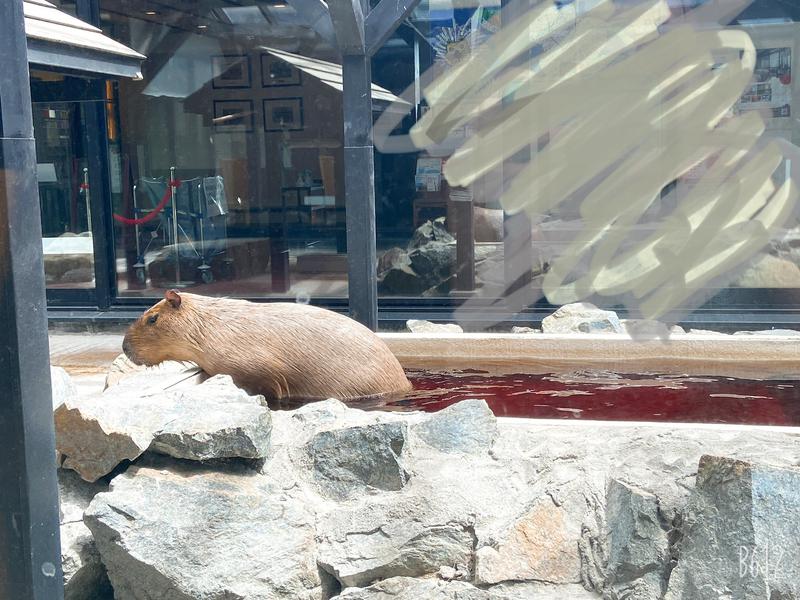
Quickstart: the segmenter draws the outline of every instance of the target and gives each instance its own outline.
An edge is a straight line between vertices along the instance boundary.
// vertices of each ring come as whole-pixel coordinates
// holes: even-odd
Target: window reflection
[[[341,70],[337,82],[329,67],[338,60],[332,45],[311,28],[288,4],[272,1],[237,7],[226,2],[195,4],[161,3],[149,10],[139,1],[101,3],[105,32],[146,55],[142,81],[121,81],[114,87],[110,105],[118,135],[111,148],[112,172],[118,181],[114,199],[119,295],[157,295],[167,287],[191,287],[208,294],[331,298],[347,296],[347,274],[343,179]]]
[[[576,181],[585,176],[590,165],[567,152],[559,152],[558,128],[548,131],[507,156],[489,170],[458,188],[441,175],[455,150],[478,135],[483,126],[499,122],[501,109],[518,101],[518,85],[498,74],[495,89],[505,89],[504,103],[447,131],[447,137],[401,151],[388,151],[376,160],[378,209],[379,291],[383,298],[445,298],[457,305],[470,298],[491,301],[506,297],[511,313],[544,301],[543,282],[554,261],[574,254],[580,240],[591,240],[600,234],[582,216],[578,200],[592,193],[608,174],[603,172],[568,194],[568,201],[536,214],[504,214],[501,199],[528,165],[546,162],[551,173],[570,171]],[[407,135],[429,110],[431,72],[445,78],[477,53],[504,26],[509,27],[535,10],[550,7],[550,3],[530,5],[512,1],[502,14],[500,4],[457,2],[423,2],[374,59],[376,80],[415,104],[403,120],[393,121],[392,137]],[[798,86],[794,72],[800,31],[800,13],[789,4],[776,2],[751,3],[741,14],[729,14],[722,27],[747,31],[756,49],[755,67],[751,83],[743,87],[740,99],[732,104],[725,120],[756,111],[765,122],[764,143],[777,138],[800,146],[800,128],[794,115]],[[676,308],[692,310],[717,295],[717,305],[751,303],[750,290],[759,290],[761,302],[783,304],[788,290],[800,289],[800,260],[796,252],[800,229],[794,214],[772,233],[772,242],[742,267],[702,283],[697,294]],[[698,184],[719,157],[719,153],[707,156],[655,191],[655,199],[634,224],[613,224],[625,231],[620,254],[656,231],[682,201],[698,191]],[[565,43],[574,27],[575,22],[533,44],[508,67],[529,75],[546,67],[547,54]],[[596,100],[587,95],[588,115],[616,104],[624,112],[635,81],[632,77]],[[666,19],[659,32],[662,36],[679,25],[677,20],[702,3],[669,1]],[[545,176],[531,181],[523,190],[516,189],[518,203],[548,193],[547,170]],[[777,190],[797,166],[786,154],[770,179]],[[624,302],[633,309],[638,303],[619,296],[594,294],[590,301],[612,308]],[[641,133],[665,148],[671,133],[654,128]],[[579,260],[568,281],[581,277],[590,264]],[[551,9],[573,11],[578,4],[564,2]],[[518,120],[517,129],[534,127],[532,121]],[[480,311],[480,301],[463,304]],[[634,5],[621,4],[619,12]],[[486,154],[476,161],[484,166]],[[445,130],[451,123],[438,123]]]

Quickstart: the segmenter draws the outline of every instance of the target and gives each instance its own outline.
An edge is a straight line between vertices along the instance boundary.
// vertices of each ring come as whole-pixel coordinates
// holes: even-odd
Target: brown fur
[[[409,391],[411,386],[401,366],[384,342],[371,331],[354,320],[325,309],[294,303],[257,303],[169,291],[162,300],[146,311],[127,331],[123,344],[124,353],[136,364],[154,365],[167,360],[193,361],[210,375],[230,374],[235,383],[250,393],[261,394],[272,400],[309,400],[333,397],[345,400],[369,397],[399,395]],[[156,315],[156,323],[149,322]]]

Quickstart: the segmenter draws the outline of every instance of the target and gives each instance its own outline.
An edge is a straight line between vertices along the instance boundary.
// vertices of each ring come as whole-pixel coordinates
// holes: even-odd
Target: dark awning
[[[119,43],[104,35],[101,30],[57,9],[53,4],[44,0],[24,0],[24,7],[29,63],[37,65],[108,76],[137,78],[141,77],[140,66],[145,56]]]

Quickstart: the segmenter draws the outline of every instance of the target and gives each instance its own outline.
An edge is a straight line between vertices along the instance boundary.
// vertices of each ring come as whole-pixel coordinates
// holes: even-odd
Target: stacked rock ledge
[[[69,600],[234,598],[244,600],[406,600],[589,600],[693,600],[798,598],[800,525],[800,437],[786,432],[653,427],[553,424],[495,418],[483,400],[465,400],[435,414],[364,412],[332,399],[289,411],[270,412],[259,397],[250,397],[223,377],[190,386],[137,396],[121,382],[96,398],[67,397],[55,411],[64,463],[76,471],[59,470],[62,502],[62,553]]]

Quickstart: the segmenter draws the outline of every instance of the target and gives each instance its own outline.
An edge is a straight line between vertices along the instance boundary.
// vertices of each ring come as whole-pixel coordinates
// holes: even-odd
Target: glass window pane
[[[655,24],[621,30],[642,6],[620,6],[620,20],[598,29],[586,29],[588,3],[527,4],[453,1],[422,2],[374,58],[375,80],[409,103],[392,105],[376,124],[379,293],[385,304],[442,302],[474,313],[499,300],[499,321],[521,311],[586,301],[633,316],[657,317],[672,323],[701,310],[796,308],[800,283],[795,190],[787,182],[797,170],[800,131],[793,107],[798,88],[794,77],[800,14],[784,2],[753,3],[737,16],[710,4],[723,28],[745,31],[755,47],[751,56],[746,37],[711,43],[703,32],[693,32],[679,44],[681,18],[701,3],[670,2]],[[733,90],[726,87],[730,73],[743,68]],[[658,25],[661,52],[640,42],[654,40]],[[706,70],[685,70],[701,61]]]
[[[95,275],[93,241],[91,227],[90,195],[93,191],[90,186],[85,110],[90,103],[97,102],[85,97],[86,80],[57,73],[33,70],[31,76],[34,127],[37,157],[37,171],[41,212],[45,274],[48,289],[93,288]]]
[[[111,169],[118,181],[113,194],[119,295],[124,296],[155,296],[172,287],[191,287],[202,293],[244,296],[283,296],[294,299],[347,297],[343,172],[341,75],[336,85],[337,53],[289,5],[279,2],[255,2],[243,7],[221,1],[199,3],[169,2],[101,2],[104,32],[147,56],[141,81],[121,81],[113,87],[109,105],[112,131]]]

